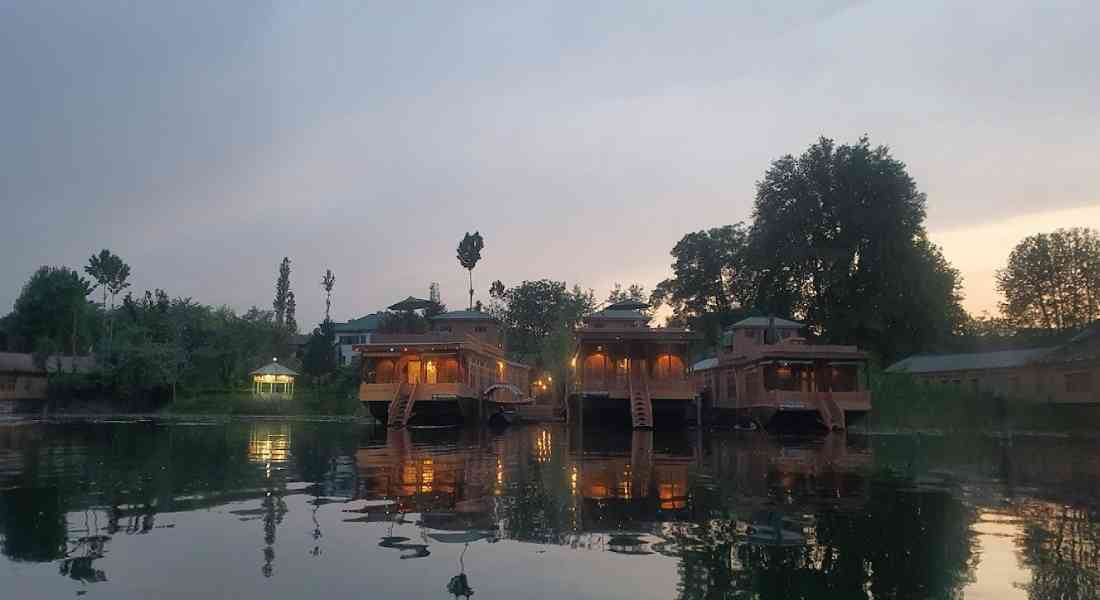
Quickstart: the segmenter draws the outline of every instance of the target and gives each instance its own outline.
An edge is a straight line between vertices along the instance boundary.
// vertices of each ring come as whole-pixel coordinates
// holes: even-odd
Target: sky
[[[466,276],[454,256],[463,232],[479,230],[485,238],[484,258],[473,273],[478,296],[485,299],[490,282],[551,278],[594,288],[601,298],[615,282],[654,285],[669,274],[671,246],[688,232],[750,219],[755,184],[776,157],[799,153],[821,136],[849,143],[865,133],[902,160],[927,196],[928,231],[965,278],[966,307],[974,313],[996,310],[993,274],[1024,235],[1071,226],[1100,226],[1100,3],[1090,2],[644,2],[226,2],[0,1],[0,208],[6,220],[0,239],[0,314],[8,311],[28,276],[40,265],[82,266],[99,248],[110,248],[130,263],[135,292],[155,288],[215,305],[270,307],[279,261],[289,255],[300,324],[319,321],[324,305],[319,280],[326,267],[336,273],[333,317],[342,320],[374,311],[409,295],[426,296],[433,280],[452,309],[465,306]]]

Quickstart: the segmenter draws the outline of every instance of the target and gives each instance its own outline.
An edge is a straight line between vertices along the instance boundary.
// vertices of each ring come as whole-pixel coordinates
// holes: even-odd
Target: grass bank
[[[1062,433],[1095,433],[1100,431],[1100,407],[1056,405],[1019,399],[1006,399],[949,385],[925,385],[908,376],[896,374],[886,375],[880,372],[871,374],[871,387],[873,394],[873,409],[867,420],[867,427],[872,430],[887,431],[937,430],[946,432],[977,431],[993,432],[1024,431]]]

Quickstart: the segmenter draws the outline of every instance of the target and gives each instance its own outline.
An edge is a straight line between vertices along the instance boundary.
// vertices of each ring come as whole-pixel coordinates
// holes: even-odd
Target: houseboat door
[[[407,364],[407,383],[411,385],[420,383],[421,378],[421,361],[417,360],[410,360]]]

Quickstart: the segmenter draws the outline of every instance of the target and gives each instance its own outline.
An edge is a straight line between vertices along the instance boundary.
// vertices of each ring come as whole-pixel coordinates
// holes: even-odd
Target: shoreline
[[[0,415],[0,426],[13,425],[64,423],[139,423],[143,422],[188,423],[203,425],[215,425],[236,422],[270,422],[335,423],[366,425],[383,425],[371,416],[298,414],[274,415],[270,414],[166,413],[59,413],[44,415],[25,413]],[[949,437],[959,435],[978,435],[989,438],[1010,440],[1014,438],[1044,438],[1100,441],[1100,432],[1086,432],[1027,430],[942,429],[888,429],[866,430],[858,427],[847,430],[846,434],[877,437]],[[762,432],[774,436],[810,438],[828,435],[821,432],[776,433]],[[726,430],[718,428],[706,428],[713,433],[721,433]]]

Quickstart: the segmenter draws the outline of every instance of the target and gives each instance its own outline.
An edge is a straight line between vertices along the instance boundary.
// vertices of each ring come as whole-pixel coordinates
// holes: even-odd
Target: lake
[[[0,424],[0,587],[4,598],[396,598],[450,598],[465,589],[478,599],[515,598],[840,598],[1095,599],[1100,597],[1100,455],[1097,442],[1064,439],[845,435],[787,439],[761,433],[745,434],[581,431],[560,426],[531,426],[496,432],[484,429],[395,431],[369,425],[273,420],[196,422],[69,422]]]

